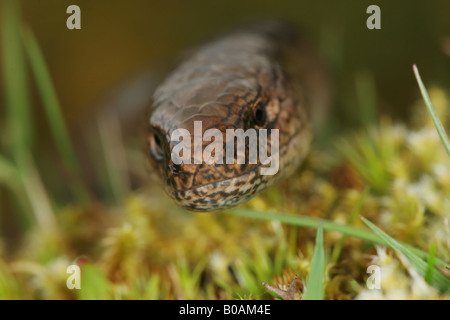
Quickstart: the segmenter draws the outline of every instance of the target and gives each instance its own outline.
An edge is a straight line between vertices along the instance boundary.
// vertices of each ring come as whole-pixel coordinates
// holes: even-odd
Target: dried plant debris
[[[266,287],[267,290],[279,296],[284,300],[300,300],[301,296],[298,286],[298,276],[296,275],[295,274],[294,278],[288,286],[279,284],[276,287],[263,282],[262,285]]]

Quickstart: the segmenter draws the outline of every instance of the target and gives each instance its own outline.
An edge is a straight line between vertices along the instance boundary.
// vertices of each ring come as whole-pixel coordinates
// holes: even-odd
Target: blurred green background
[[[418,1],[356,1],[352,0],[334,1],[240,1],[234,0],[220,1],[144,1],[140,0],[122,1],[79,1],[47,0],[43,1],[21,1],[24,19],[36,34],[48,63],[66,117],[70,123],[81,121],[89,114],[97,101],[121,81],[144,67],[172,60],[182,50],[207,39],[228,28],[256,18],[281,18],[298,24],[320,47],[321,53],[333,69],[337,94],[354,85],[355,70],[367,70],[373,74],[383,109],[402,115],[408,114],[407,106],[419,95],[411,69],[413,62],[418,64],[425,80],[450,83],[450,61],[442,49],[446,37],[450,37],[450,0]],[[66,26],[66,8],[71,4],[80,5],[82,16],[82,30],[68,30]],[[376,3],[381,9],[382,30],[368,30],[366,26],[366,7]]]

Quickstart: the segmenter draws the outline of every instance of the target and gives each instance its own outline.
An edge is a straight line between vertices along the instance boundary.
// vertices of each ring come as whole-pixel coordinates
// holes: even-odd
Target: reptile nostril
[[[172,162],[169,166],[170,169],[174,175],[178,175],[181,170],[181,165],[179,164],[175,164]]]

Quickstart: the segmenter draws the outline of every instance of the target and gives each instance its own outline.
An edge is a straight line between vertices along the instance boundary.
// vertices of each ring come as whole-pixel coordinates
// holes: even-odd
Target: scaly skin
[[[191,52],[154,92],[148,139],[150,158],[165,183],[168,194],[181,206],[192,210],[205,211],[221,209],[242,203],[278,181],[287,177],[298,167],[307,152],[312,135],[311,122],[317,120],[323,113],[326,97],[326,82],[315,54],[307,45],[302,42],[292,29],[283,24],[275,22],[267,22],[234,31]],[[175,143],[169,140],[174,129],[187,129],[191,134],[191,142],[194,142],[194,121],[202,121],[202,131],[217,127],[223,134],[223,150],[225,150],[225,129],[268,129],[268,150],[271,150],[270,129],[279,129],[279,172],[274,175],[260,175],[261,163],[253,164],[194,164],[192,155],[192,164],[174,164],[170,155]],[[256,108],[264,113],[263,121],[256,119]],[[204,149],[210,142],[203,142]]]

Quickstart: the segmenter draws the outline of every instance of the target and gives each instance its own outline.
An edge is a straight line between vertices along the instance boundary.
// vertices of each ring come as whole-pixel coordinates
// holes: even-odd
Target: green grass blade
[[[101,116],[98,120],[98,129],[100,137],[102,150],[110,187],[115,199],[119,201],[124,198],[130,191],[129,186],[131,185],[126,168],[127,165],[126,152],[124,144],[119,120],[117,115],[110,113]]]
[[[12,163],[7,159],[0,155],[0,184],[2,184],[13,190],[16,190],[19,185],[17,179],[17,172],[16,168],[13,163]]]
[[[427,283],[431,284],[431,279],[432,273],[434,269],[435,262],[435,258],[437,247],[436,243],[432,243],[431,245],[430,252],[429,256],[428,261],[425,279],[427,282]]]
[[[433,122],[440,137],[449,156],[450,156],[450,142],[445,130],[435,110],[428,93],[426,88],[421,79],[417,66],[414,63],[413,70],[421,92],[423,98],[427,107],[428,111],[430,114]]]
[[[52,228],[54,225],[54,220],[53,211],[44,187],[35,166],[31,156],[33,131],[32,128],[32,110],[29,98],[29,91],[23,47],[21,42],[20,29],[20,10],[18,1],[8,0],[2,3],[2,9],[1,23],[4,76],[7,116],[6,123],[8,124],[7,133],[14,165],[17,173],[16,180],[24,191],[22,194],[26,195],[25,199],[19,199],[20,202],[29,201],[35,218],[41,227],[46,228]]]
[[[53,137],[55,141],[62,160],[65,167],[71,176],[72,181],[74,185],[74,189],[78,196],[79,200],[83,203],[87,203],[89,197],[87,192],[80,179],[81,170],[76,157],[64,119],[62,115],[59,102],[49,73],[43,56],[36,39],[30,29],[22,29],[22,38],[36,81]]]
[[[28,202],[22,200],[27,198],[27,195],[22,187],[21,180],[17,178],[19,177],[19,173],[15,164],[6,158],[0,155],[0,185],[3,185],[10,190],[11,193],[14,194],[17,203],[18,213],[17,217],[19,222],[22,227],[27,227],[30,221],[30,213],[31,209]],[[2,209],[0,212],[0,223],[3,218],[2,215],[9,214]]]
[[[84,264],[81,269],[81,282],[80,280],[81,288],[76,291],[77,295],[80,300],[102,300],[113,299],[113,289],[109,281],[103,272],[97,267],[93,265],[89,264]]]
[[[387,172],[383,155],[383,149],[373,141],[374,139],[369,132],[367,132],[355,138],[351,143],[345,139],[338,141],[337,146],[340,151],[350,162],[364,179],[369,183],[375,192],[385,193],[389,184],[389,176]]]
[[[310,270],[306,284],[306,291],[303,296],[302,300],[323,300],[324,296],[325,272],[325,255],[323,237],[323,228],[321,222],[317,230],[316,241],[314,249]]]
[[[304,227],[317,228],[321,221],[323,226],[324,230],[339,232],[346,235],[354,237],[377,244],[386,245],[386,242],[376,234],[375,234],[369,230],[340,224],[330,221],[314,218],[291,214],[275,213],[269,213],[256,211],[245,209],[235,209],[223,211],[226,213],[241,217],[260,220],[271,221],[277,221],[291,225]],[[428,258],[428,253],[419,249],[413,247],[406,244],[402,244],[417,255],[424,259]],[[445,261],[436,257],[436,265],[446,267],[450,267]]]
[[[20,10],[18,1],[11,0],[7,0],[2,3],[1,24],[3,68],[7,116],[7,130],[9,147],[14,158],[17,159],[24,151],[29,150],[32,146],[32,123],[31,119],[32,115],[31,110],[25,60],[22,45],[20,41]]]
[[[427,271],[431,273],[430,276],[430,283],[438,288],[441,292],[445,292],[450,290],[450,279],[447,278],[435,268],[431,269],[431,271],[428,271],[427,263],[414,253],[406,247],[380,229],[368,220],[363,217],[361,217],[364,223],[386,242],[387,245],[393,249],[403,254],[409,261],[413,265],[417,272],[425,278],[427,275]]]

